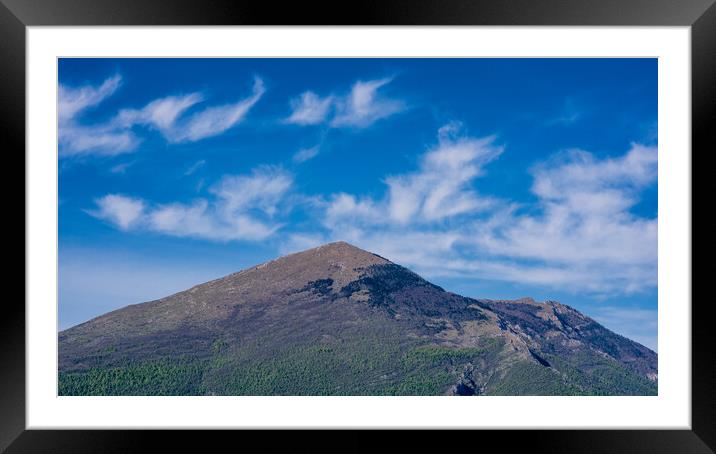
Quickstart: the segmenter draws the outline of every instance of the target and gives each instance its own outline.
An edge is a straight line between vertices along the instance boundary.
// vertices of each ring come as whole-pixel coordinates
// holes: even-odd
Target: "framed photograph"
[[[531,2],[387,2],[379,6],[357,5],[353,17],[312,13],[320,7],[271,8],[253,3],[217,2],[209,6],[188,2],[36,1],[1,0],[2,102],[7,148],[24,157],[25,179],[25,304],[8,304],[4,336],[1,447],[9,452],[125,452],[150,439],[164,443],[168,433],[145,429],[204,429],[199,432],[171,432],[174,443],[200,443],[216,429],[476,429],[496,442],[515,429],[514,445],[556,451],[714,452],[713,340],[704,303],[692,302],[692,149],[714,148],[707,124],[714,112],[716,7],[709,1],[610,4]]]

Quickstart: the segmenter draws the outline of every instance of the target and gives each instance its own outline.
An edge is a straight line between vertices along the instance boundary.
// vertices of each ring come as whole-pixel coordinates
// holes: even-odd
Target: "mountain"
[[[647,348],[612,332],[572,308],[553,301],[472,299],[448,292],[411,271],[384,258],[340,241],[276,259],[158,300],[124,307],[59,333],[59,395],[653,395],[657,393],[657,354]]]

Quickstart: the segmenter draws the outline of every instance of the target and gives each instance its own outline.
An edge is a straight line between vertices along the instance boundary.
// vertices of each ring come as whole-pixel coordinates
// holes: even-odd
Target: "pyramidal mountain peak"
[[[307,250],[286,255],[261,264],[235,274],[261,273],[279,273],[299,278],[305,275],[321,273],[317,278],[334,277],[341,279],[348,279],[355,278],[357,271],[371,266],[391,264],[391,262],[375,254],[366,251],[343,241],[339,241],[318,246]]]
[[[528,297],[512,300],[474,299],[448,292],[413,272],[378,255],[340,241],[293,253],[162,298],[113,311],[59,333],[60,395],[114,394],[129,395],[416,395],[429,394],[476,395],[600,394],[631,395],[656,394],[657,385],[657,355],[652,350],[614,333],[570,307],[550,301],[539,303]]]

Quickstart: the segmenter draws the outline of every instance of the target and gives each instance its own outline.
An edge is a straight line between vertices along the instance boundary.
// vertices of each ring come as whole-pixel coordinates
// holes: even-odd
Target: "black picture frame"
[[[25,35],[27,26],[212,25],[462,25],[653,26],[690,26],[692,34],[692,158],[696,149],[703,155],[716,149],[711,123],[716,116],[716,7],[713,0],[393,0],[354,2],[350,4],[311,2],[234,1],[142,0],[0,0],[0,128],[5,158],[18,160],[5,172],[21,175],[15,168],[24,167],[25,133]],[[714,331],[707,313],[713,301],[692,299],[692,430],[560,430],[538,431],[481,431],[479,444],[495,441],[503,445],[508,440],[511,448],[523,447],[533,452],[711,452],[716,450],[716,359]],[[150,441],[187,448],[214,445],[237,436],[233,431],[156,431],[94,430],[50,431],[25,429],[25,307],[20,297],[5,299],[2,309],[0,340],[0,449],[9,453],[32,452],[133,452],[151,449]],[[17,193],[17,185],[3,178],[6,194]],[[23,235],[27,227],[23,220]]]

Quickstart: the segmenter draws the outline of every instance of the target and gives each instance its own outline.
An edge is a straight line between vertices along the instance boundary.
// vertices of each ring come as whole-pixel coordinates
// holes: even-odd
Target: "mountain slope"
[[[156,394],[223,395],[393,395],[397,394],[530,395],[596,394],[643,395],[656,394],[657,356],[651,350],[615,334],[570,307],[554,302],[476,300],[447,292],[405,268],[341,241],[284,257],[227,276],[159,300],[125,307],[59,333],[59,393],[64,395],[107,394],[132,395]]]

